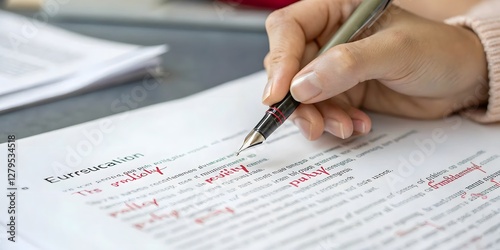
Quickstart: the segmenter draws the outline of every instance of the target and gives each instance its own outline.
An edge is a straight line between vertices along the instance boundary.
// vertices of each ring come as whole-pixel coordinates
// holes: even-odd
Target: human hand
[[[422,119],[440,118],[467,107],[486,102],[488,96],[483,93],[487,87],[484,83],[487,78],[487,64],[481,43],[472,31],[419,17],[392,5],[373,27],[366,31],[359,40],[349,43],[336,46],[314,59],[317,52],[348,17],[358,4],[360,0],[309,0],[299,2],[272,13],[266,21],[266,28],[269,36],[270,50],[264,61],[269,78],[263,97],[263,103],[269,105],[280,101],[290,90],[295,100],[302,103],[290,118],[301,130],[305,137],[311,140],[317,139],[325,131],[341,138],[347,138],[354,134],[365,134],[371,130],[371,119],[362,109],[394,115]]]

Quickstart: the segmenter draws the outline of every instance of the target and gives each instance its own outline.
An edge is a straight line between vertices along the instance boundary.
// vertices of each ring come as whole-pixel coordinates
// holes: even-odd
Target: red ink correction
[[[466,194],[468,193],[464,192],[465,193],[461,195],[461,198],[464,198],[462,199],[466,198]]]
[[[495,183],[495,185],[500,187],[500,183],[496,181],[493,179],[489,180],[494,183]]]
[[[470,197],[478,197],[483,199],[487,199],[487,196],[480,193],[472,193],[471,192]],[[461,198],[466,198],[466,194],[468,193],[464,192],[465,193],[461,195]]]
[[[462,171],[457,174],[453,175],[444,176],[442,181],[438,182],[439,183],[433,184],[435,180],[432,180],[428,182],[428,186],[432,187],[434,189],[438,189],[439,187],[443,187],[454,181],[459,179],[467,174],[468,174],[476,170],[486,173],[483,169],[482,171],[482,166],[477,165],[473,163],[471,164],[474,166],[468,167]]]
[[[124,179],[111,183],[111,186],[118,187],[122,184],[126,184],[126,183],[135,181],[140,179],[151,175],[156,173],[162,175],[163,175],[162,169],[166,169],[165,168],[159,169],[161,168],[157,167],[152,170],[149,170],[145,169],[141,171],[144,171],[138,174],[136,173],[129,173],[125,174],[128,178]]]
[[[102,190],[97,188],[96,189],[90,190],[82,190],[77,192],[71,193],[74,194],[78,194],[84,196],[86,196],[102,192]]]
[[[226,207],[223,209],[216,210],[196,219],[195,218],[195,223],[199,224],[203,224],[208,220],[212,218],[216,217],[223,214],[233,214],[235,213],[234,210],[228,207]]]
[[[406,230],[397,230],[395,234],[400,237],[402,237],[414,232],[417,230],[426,226],[429,226],[441,231],[445,231],[443,227],[440,227],[428,221],[424,221],[426,222],[416,224],[416,225]]]
[[[471,196],[474,197],[479,197],[483,199],[487,199],[487,196],[480,193],[475,193],[477,194],[472,193]]]
[[[117,217],[118,215],[130,213],[131,212],[140,210],[144,208],[154,206],[159,207],[159,205],[156,199],[152,199],[151,201],[146,201],[141,203],[137,203],[133,202],[134,203],[129,203],[125,202],[125,208],[109,213],[109,215],[113,217]]]
[[[226,169],[221,170],[219,174],[215,176],[209,178],[205,180],[207,182],[211,184],[215,181],[217,180],[242,171],[247,173],[249,172],[247,168],[243,165],[241,165],[238,167]]]
[[[178,211],[177,210],[173,210],[171,211],[166,213],[162,213],[154,212],[150,213],[148,218],[142,222],[133,224],[134,227],[141,230],[148,226],[161,222],[167,219],[174,219],[172,218],[178,219],[180,216]]]
[[[442,227],[440,227],[428,221],[426,221],[424,225],[427,225],[435,228],[442,231],[445,229]]]
[[[323,174],[328,175],[330,175],[324,168],[322,165],[320,168],[310,173],[300,173],[304,176],[294,180],[289,183],[291,185],[295,187],[299,187],[299,184],[306,182],[315,177]]]

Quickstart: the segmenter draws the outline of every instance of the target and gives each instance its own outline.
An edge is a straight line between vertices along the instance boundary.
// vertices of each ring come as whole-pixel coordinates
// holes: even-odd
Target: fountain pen
[[[391,0],[364,0],[349,17],[347,21],[343,24],[333,36],[321,49],[316,56],[318,56],[334,46],[344,43],[346,43],[371,26],[383,13],[387,9],[391,2]],[[294,100],[290,92],[289,91],[283,100],[269,107],[264,116],[249,134],[245,137],[243,144],[236,154],[237,156],[244,150],[262,143],[280,126],[281,126],[300,104],[300,102]]]

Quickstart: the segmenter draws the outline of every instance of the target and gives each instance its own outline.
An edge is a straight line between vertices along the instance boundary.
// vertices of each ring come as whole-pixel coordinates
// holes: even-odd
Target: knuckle
[[[277,48],[273,48],[266,57],[265,60],[270,64],[274,64],[279,63],[284,61],[289,57],[288,52],[285,48],[281,47],[275,47]]]
[[[265,26],[267,31],[269,31],[275,28],[276,26],[281,25],[288,19],[288,16],[286,8],[282,8],[284,9],[279,9],[275,11],[272,12],[267,18],[265,22]]]
[[[402,48],[407,48],[416,46],[417,40],[409,33],[405,31],[400,30],[396,30],[391,32],[388,34],[388,40],[389,44],[394,44],[399,47]]]
[[[321,71],[320,71],[313,73],[315,74],[315,78],[312,78],[313,84],[314,85],[320,88],[323,93],[328,95],[333,91],[331,82],[329,80],[327,80],[331,78],[327,75],[330,72]]]
[[[338,70],[344,74],[346,74],[350,75],[355,74],[360,62],[358,57],[348,45],[342,44],[332,48],[331,55],[334,62]]]
[[[265,69],[266,67],[266,70],[269,66],[270,62],[270,55],[269,53],[264,57],[263,61],[263,65]]]

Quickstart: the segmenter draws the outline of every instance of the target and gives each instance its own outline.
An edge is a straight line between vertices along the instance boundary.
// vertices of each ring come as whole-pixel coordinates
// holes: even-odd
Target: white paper
[[[69,94],[82,89],[106,85],[113,80],[101,81],[111,76],[121,76],[138,69],[160,64],[155,58],[166,51],[166,46],[145,47],[102,40],[73,33],[45,24],[31,18],[24,17],[0,10],[0,72],[0,111],[3,111],[52,98]]]
[[[161,63],[154,57],[167,51],[165,46],[155,46],[145,48],[129,54],[125,58],[105,66],[86,71],[76,75],[74,77],[66,79],[50,84],[42,85],[34,87],[0,97],[0,111],[4,111],[9,110],[29,104],[47,100],[53,98],[70,94],[85,88],[97,88],[101,85],[107,85],[106,81],[113,82],[113,77],[120,77],[129,74],[129,72],[135,72],[139,71],[142,75],[147,70],[153,70]],[[141,71],[140,69],[146,69]]]
[[[500,159],[500,125],[479,125],[457,116],[437,121],[415,121],[373,114],[373,131],[365,136],[342,141],[326,134],[317,141],[308,142],[289,121],[280,128],[260,147],[246,151],[239,156],[234,155],[246,134],[261,117],[266,109],[260,102],[261,91],[267,78],[262,72],[191,97],[105,118],[17,141],[17,146],[18,227],[18,233],[43,249],[496,249],[500,243]],[[1,224],[6,226],[8,218],[2,202]],[[0,152],[7,152],[7,144],[1,144]],[[6,178],[1,177],[1,187],[7,187]],[[2,153],[0,162],[6,162],[6,153]],[[12,242],[4,241],[8,248]]]

